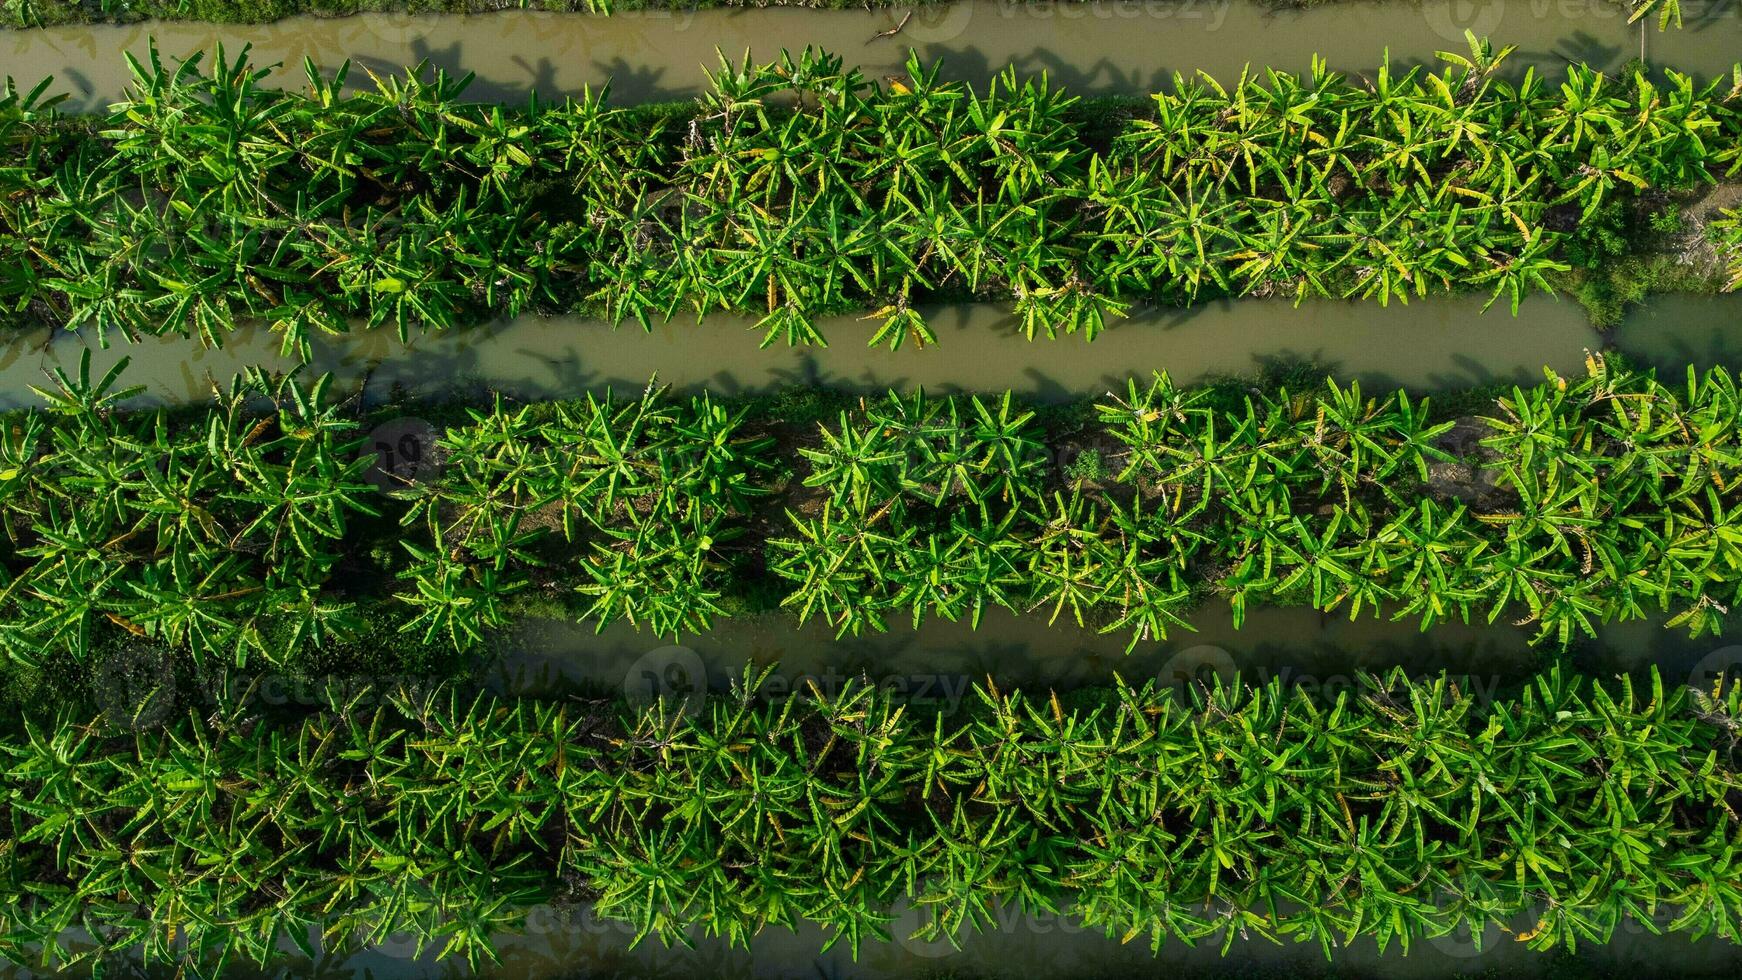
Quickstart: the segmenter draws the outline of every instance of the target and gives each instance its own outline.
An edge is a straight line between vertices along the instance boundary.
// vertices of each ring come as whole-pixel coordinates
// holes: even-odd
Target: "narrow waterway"
[[[1498,307],[1483,314],[1480,296],[1418,300],[1408,306],[1353,302],[1220,301],[1192,307],[1138,310],[1091,343],[1075,337],[1028,341],[1015,333],[1008,306],[970,303],[926,311],[939,334],[938,345],[894,351],[863,346],[869,326],[848,315],[824,322],[831,347],[758,347],[747,317],[673,321],[648,332],[575,317],[524,317],[465,330],[415,336],[405,345],[388,329],[318,339],[311,366],[376,405],[397,398],[476,398],[493,391],[524,399],[574,397],[590,390],[640,388],[654,375],[677,390],[737,395],[800,384],[863,392],[922,387],[935,392],[1013,390],[1031,400],[1057,402],[1093,396],[1159,369],[1185,384],[1225,376],[1252,376],[1272,364],[1309,363],[1376,390],[1401,386],[1423,393],[1505,382],[1533,383],[1545,366],[1573,375],[1582,370],[1584,353],[1605,343],[1576,304],[1538,296],[1525,302],[1516,317]],[[213,386],[250,366],[289,371],[298,362],[281,354],[276,334],[244,325],[218,350],[178,336],[92,348],[97,371],[128,357],[127,383],[146,386],[137,405],[176,404],[207,399]],[[1640,307],[1615,334],[1620,348],[1678,377],[1687,366],[1736,365],[1742,331],[1742,293],[1717,296],[1663,295]],[[0,409],[39,404],[29,387],[47,385],[53,368],[76,369],[88,340],[77,334],[43,329],[0,347]]]
[[[1663,626],[1666,616],[1600,627],[1597,639],[1580,641],[1566,653],[1529,645],[1533,630],[1504,621],[1490,626],[1477,614],[1470,623],[1441,623],[1424,632],[1413,620],[1323,614],[1310,608],[1263,606],[1251,609],[1237,630],[1227,603],[1216,599],[1186,616],[1193,629],[1172,631],[1166,640],[1143,640],[1126,653],[1128,636],[1079,627],[1066,616],[1048,625],[1045,612],[1021,615],[1002,610],[988,612],[978,627],[931,618],[915,629],[907,621],[891,621],[889,632],[837,639],[823,622],[799,627],[780,614],[718,622],[712,630],[673,642],[619,623],[597,634],[591,625],[539,618],[522,622],[499,641],[486,683],[500,694],[541,697],[586,692],[641,699],[729,691],[747,665],[771,669],[764,691],[772,697],[817,687],[831,692],[856,679],[867,680],[916,705],[955,712],[972,685],[993,676],[1002,687],[1063,691],[1110,685],[1116,675],[1135,685],[1150,679],[1174,687],[1240,676],[1245,683],[1281,682],[1331,696],[1359,685],[1359,674],[1402,668],[1412,676],[1460,675],[1479,697],[1499,696],[1558,662],[1565,668],[1604,678],[1625,672],[1645,676],[1654,665],[1667,684],[1707,687],[1718,673],[1742,673],[1742,614],[1730,616],[1724,636],[1690,639],[1685,632]]]
[[[1382,307],[1374,303],[1241,300],[1135,312],[1091,343],[1076,337],[1028,341],[1016,333],[1007,305],[967,304],[927,310],[940,343],[892,351],[864,346],[870,326],[847,315],[823,323],[831,347],[758,347],[748,317],[673,321],[647,332],[632,324],[617,328],[577,317],[524,317],[466,330],[416,336],[403,345],[390,329],[321,338],[314,346],[312,370],[333,373],[342,387],[362,384],[365,401],[377,404],[399,395],[419,398],[476,397],[490,390],[524,398],[570,397],[609,386],[640,388],[653,374],[680,391],[707,390],[730,395],[800,384],[863,392],[924,387],[935,392],[1013,390],[1034,400],[1067,401],[1122,387],[1126,378],[1164,369],[1184,383],[1219,376],[1251,376],[1271,363],[1310,362],[1373,387],[1447,390],[1500,381],[1531,382],[1545,365],[1567,372],[1580,371],[1585,350],[1603,342],[1576,304],[1539,297],[1525,303],[1516,317],[1499,308],[1483,313],[1480,297],[1457,297]],[[147,386],[139,404],[172,404],[209,398],[212,379],[223,381],[249,366],[288,371],[298,362],[281,354],[276,334],[246,325],[231,335],[222,349],[207,349],[184,337],[150,338],[94,350],[93,365],[100,370],[128,356],[127,381]],[[53,367],[76,369],[87,342],[81,335],[44,329],[0,347],[0,408],[37,404],[29,385],[43,385]],[[1684,328],[1694,335],[1716,337],[1742,321],[1742,295],[1687,310],[1702,320]]]
[[[981,932],[964,936],[959,950],[944,941],[865,942],[856,961],[844,942],[825,954],[817,952],[828,938],[821,929],[766,931],[745,949],[728,950],[721,941],[698,938],[694,949],[663,947],[651,939],[627,949],[634,932],[620,923],[602,921],[587,910],[541,910],[525,934],[501,937],[502,964],[481,970],[481,975],[506,980],[544,980],[581,975],[632,978],[694,977],[812,980],[857,977],[897,980],[919,977],[984,978],[1169,978],[1188,980],[1235,977],[1304,980],[1333,977],[1384,980],[1455,980],[1478,975],[1516,978],[1645,976],[1732,977],[1738,947],[1722,940],[1691,942],[1683,936],[1653,935],[1644,924],[1627,920],[1608,944],[1581,943],[1574,961],[1534,951],[1516,940],[1535,920],[1488,928],[1478,944],[1466,931],[1415,943],[1406,954],[1395,945],[1383,953],[1366,938],[1335,950],[1332,964],[1316,943],[1273,942],[1254,935],[1236,940],[1225,956],[1215,943],[1189,947],[1176,941],[1153,953],[1144,936],[1125,944],[1089,929],[1067,914],[1024,915],[999,907]],[[428,958],[407,962],[390,949],[351,958],[345,965],[353,976],[438,977],[456,975]],[[894,909],[890,930],[905,938],[923,921],[917,909]]]
[[[899,73],[910,47],[927,60],[943,59],[945,76],[983,83],[1007,65],[1049,76],[1079,92],[1151,92],[1177,72],[1204,70],[1228,79],[1247,65],[1305,71],[1316,52],[1339,71],[1371,72],[1388,52],[1394,66],[1431,62],[1437,50],[1464,50],[1464,29],[1520,48],[1510,65],[1516,74],[1531,66],[1558,76],[1568,60],[1613,69],[1644,50],[1655,62],[1709,77],[1726,73],[1742,55],[1742,7],[1731,0],[1683,0],[1684,28],[1665,32],[1626,25],[1626,8],[1613,0],[1353,0],[1280,10],[1246,0],[1095,0],[1057,5],[1016,0],[977,0],[916,8],[898,34],[876,38],[901,22],[908,9],[628,11],[606,17],[513,11],[471,16],[369,14],[342,18],[296,17],[264,25],[213,25],[174,21],[0,32],[1,73],[30,82],[53,74],[76,108],[98,109],[119,96],[130,77],[120,52],[144,54],[152,37],[165,55],[182,56],[224,43],[232,54],[251,43],[256,64],[283,64],[276,81],[300,85],[304,56],[329,70],[345,59],[380,73],[425,60],[451,72],[475,72],[472,97],[520,103],[532,92],[558,97],[609,81],[621,103],[682,97],[698,93],[719,51],[735,58],[748,51],[763,59],[813,44],[837,53],[875,78]]]
[[[1680,377],[1689,364],[1699,366],[1719,364],[1742,369],[1742,294],[1708,295],[1686,294],[1663,294],[1634,309],[1613,335],[1614,344],[1643,362],[1656,367],[1662,375]]]

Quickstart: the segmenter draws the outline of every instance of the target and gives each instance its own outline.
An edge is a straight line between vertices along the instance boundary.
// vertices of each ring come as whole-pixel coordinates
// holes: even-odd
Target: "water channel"
[[[164,55],[183,56],[224,43],[232,54],[251,43],[256,64],[283,64],[275,79],[298,86],[304,57],[329,70],[345,59],[377,72],[394,72],[423,60],[452,72],[475,72],[471,97],[521,103],[531,92],[558,97],[609,81],[621,104],[696,95],[721,53],[770,59],[811,44],[838,53],[873,79],[900,73],[910,47],[928,61],[943,59],[945,76],[982,83],[1010,64],[1025,73],[1044,71],[1076,92],[1148,93],[1162,87],[1174,73],[1202,70],[1231,81],[1246,65],[1304,71],[1316,52],[1335,70],[1371,73],[1388,53],[1394,66],[1433,62],[1436,50],[1465,51],[1464,30],[1519,48],[1509,64],[1515,75],[1530,67],[1558,78],[1569,60],[1614,69],[1643,50],[1654,62],[1705,77],[1725,75],[1742,56],[1742,6],[1727,0],[1683,0],[1684,28],[1661,32],[1626,25],[1626,8],[1612,0],[1349,0],[1301,8],[1273,7],[1245,0],[1109,0],[1056,4],[996,0],[916,7],[905,27],[891,38],[874,37],[899,23],[907,7],[854,10],[769,9],[623,11],[607,17],[511,11],[472,16],[369,14],[343,18],[295,17],[260,26],[157,22],[0,32],[0,73],[30,83],[52,74],[72,97],[70,108],[99,109],[123,92],[129,77],[121,51],[143,55],[153,37]]]

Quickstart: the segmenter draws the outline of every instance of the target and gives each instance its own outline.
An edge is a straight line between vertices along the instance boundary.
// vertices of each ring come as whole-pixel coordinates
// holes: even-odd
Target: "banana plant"
[[[923,305],[968,297],[1011,303],[1022,336],[1098,335],[1137,302],[1190,303],[1231,296],[1360,297],[1382,303],[1474,290],[1510,305],[1568,282],[1570,242],[1557,217],[1714,185],[1739,162],[1735,86],[1673,72],[1617,78],[1575,63],[1559,78],[1502,71],[1514,50],[1467,35],[1466,50],[1438,52],[1438,63],[1351,81],[1315,58],[1303,74],[1248,69],[1232,80],[1180,76],[1144,110],[1111,127],[1050,81],[1005,70],[980,87],[940,80],[939,67],[909,56],[905,77],[875,83],[827,51],[784,52],[770,63],[721,61],[691,112],[649,114],[610,104],[608,89],[512,109],[467,99],[471,78],[421,66],[352,89],[348,64],[330,78],[306,60],[304,91],[273,89],[245,51],[170,61],[154,49],[130,61],[128,93],[100,118],[60,117],[45,86],[0,91],[0,301],[30,322],[120,336],[185,335],[219,346],[238,320],[263,319],[289,355],[309,360],[320,337],[352,330],[445,331],[522,313],[582,310],[648,327],[679,312],[745,315],[763,344],[828,344],[824,317],[860,310],[872,346],[937,343]],[[1728,243],[1731,227],[1717,218],[1707,229]]]

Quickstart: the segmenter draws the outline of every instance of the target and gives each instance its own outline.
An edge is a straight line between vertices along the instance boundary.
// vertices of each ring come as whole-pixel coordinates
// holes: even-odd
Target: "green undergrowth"
[[[1161,375],[1076,405],[1032,409],[1008,395],[936,397],[917,392],[864,397],[799,390],[737,401],[672,397],[656,387],[566,402],[404,406],[361,416],[326,383],[248,374],[220,392],[212,406],[125,412],[121,376],[62,375],[46,410],[9,413],[0,447],[0,644],[26,693],[60,670],[88,671],[111,646],[157,649],[195,664],[340,665],[402,659],[421,672],[460,665],[525,616],[629,624],[664,638],[706,631],[719,619],[779,612],[853,636],[936,618],[976,623],[991,609],[1113,633],[1132,645],[1176,635],[1207,598],[1229,602],[1237,626],[1252,605],[1305,605],[1339,616],[1518,624],[1548,649],[1562,649],[1606,623],[1655,617],[1694,636],[1717,632],[1742,587],[1742,436],[1735,378],[1722,369],[1665,380],[1594,355],[1584,375],[1427,400],[1297,374],[1182,388]],[[383,469],[382,445],[430,465]],[[409,446],[398,441],[413,411],[427,434]]]
[[[239,321],[265,321],[288,353],[309,357],[311,337],[356,329],[443,330],[528,312],[582,311],[621,325],[718,312],[751,316],[763,344],[824,344],[823,316],[864,311],[866,344],[894,348],[939,340],[921,308],[933,302],[975,299],[1011,303],[1018,337],[1095,336],[1135,303],[1187,304],[1220,297],[1356,298],[1379,303],[1474,292],[1515,313],[1522,298],[1570,285],[1603,320],[1649,287],[1718,288],[1742,271],[1742,230],[1724,209],[1700,210],[1698,275],[1672,275],[1649,220],[1669,202],[1692,213],[1742,167],[1742,73],[1703,84],[1670,71],[1660,80],[1569,65],[1562,79],[1500,71],[1512,51],[1469,37],[1466,52],[1444,52],[1439,70],[1380,71],[1371,84],[1332,73],[1319,61],[1303,75],[1249,69],[1238,81],[1182,76],[1151,100],[1081,100],[1044,80],[1007,71],[980,88],[940,80],[936,66],[910,59],[905,80],[872,83],[836,56],[809,50],[768,63],[721,64],[694,104],[622,110],[597,91],[562,103],[507,107],[466,101],[467,79],[412,70],[353,93],[308,64],[306,90],[275,89],[245,55],[169,63],[155,54],[133,63],[134,89],[102,119],[60,117],[46,87],[0,96],[0,294],[15,327],[85,328],[98,336],[185,335],[218,346]]]
[[[437,686],[334,692],[313,710],[282,711],[240,686],[197,710],[128,717],[34,711],[0,737],[8,793],[0,799],[0,956],[50,968],[124,951],[201,975],[278,958],[287,943],[311,957],[310,929],[339,951],[395,936],[477,967],[533,913],[583,906],[655,943],[715,937],[740,946],[762,932],[810,924],[849,949],[892,937],[955,942],[992,923],[999,907],[1079,919],[1090,931],[1166,954],[1176,941],[1230,948],[1238,937],[1313,945],[1331,960],[1358,939],[1401,950],[1466,935],[1570,951],[1605,942],[1624,924],[1714,941],[1742,940],[1736,738],[1742,691],[1598,680],[1553,669],[1500,698],[1479,697],[1449,677],[1364,676],[1359,689],[1321,698],[1283,687],[1120,685],[1068,695],[975,686],[964,711],[946,718],[864,686],[763,698],[760,675],[747,671],[736,693],[703,701],[502,701]],[[62,944],[75,925],[92,936],[77,950]]]

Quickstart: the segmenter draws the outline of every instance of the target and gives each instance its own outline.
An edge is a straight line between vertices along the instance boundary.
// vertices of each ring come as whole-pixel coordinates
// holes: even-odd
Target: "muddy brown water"
[[[366,401],[377,404],[397,395],[421,398],[474,397],[491,390],[522,398],[571,397],[610,386],[639,389],[654,375],[679,390],[738,394],[799,384],[866,392],[924,387],[931,391],[1012,389],[1034,400],[1065,401],[1123,388],[1125,379],[1164,369],[1186,384],[1214,376],[1249,375],[1277,362],[1311,362],[1375,388],[1401,386],[1428,392],[1502,381],[1532,382],[1546,364],[1566,373],[1580,371],[1585,350],[1603,345],[1577,304],[1540,297],[1526,302],[1516,317],[1498,307],[1483,314],[1480,297],[1457,297],[1381,307],[1374,303],[1246,300],[1137,311],[1091,342],[1075,336],[1029,341],[1015,333],[1008,305],[972,304],[928,310],[940,343],[892,351],[864,346],[870,326],[847,315],[823,323],[830,347],[759,347],[749,319],[718,317],[672,321],[647,332],[632,324],[617,329],[579,317],[525,317],[466,330],[416,336],[403,345],[389,329],[322,338],[314,345],[312,370],[333,373],[341,387],[362,384]],[[0,349],[0,408],[37,404],[29,385],[42,386],[55,366],[74,371],[88,346],[97,370],[130,357],[126,380],[148,388],[140,403],[170,404],[208,399],[212,379],[225,380],[249,365],[288,371],[297,361],[281,356],[277,337],[265,328],[243,326],[216,350],[183,338],[151,338],[97,349],[82,335],[44,330],[18,337]],[[1684,328],[1692,335],[1718,335],[1742,318],[1742,297],[1728,297],[1696,312],[1701,322]]]
[[[722,941],[697,936],[693,948],[666,947],[651,938],[632,948],[633,930],[619,922],[602,920],[587,907],[563,909],[539,907],[522,933],[495,937],[501,963],[483,963],[475,975],[516,980],[550,980],[576,976],[655,980],[693,977],[798,980],[945,978],[1078,978],[1098,980],[1164,976],[1178,980],[1239,977],[1261,980],[1314,980],[1325,976],[1382,980],[1454,980],[1475,976],[1520,978],[1637,976],[1734,977],[1736,946],[1717,939],[1694,943],[1679,935],[1654,935],[1643,922],[1623,921],[1610,944],[1581,943],[1574,962],[1529,949],[1514,938],[1534,925],[1534,917],[1487,929],[1478,941],[1466,931],[1414,942],[1406,954],[1395,945],[1383,954],[1367,939],[1334,948],[1335,963],[1328,963],[1317,943],[1273,942],[1254,935],[1236,939],[1226,956],[1213,942],[1190,948],[1174,940],[1153,954],[1144,936],[1125,944],[1088,929],[1068,914],[1022,914],[997,906],[981,931],[964,934],[959,950],[944,942],[907,939],[924,921],[917,909],[892,908],[890,928],[902,941],[863,943],[856,959],[845,941],[826,952],[818,952],[830,937],[818,928],[772,929],[754,938],[746,949],[727,949]],[[462,962],[437,960],[432,951],[416,956],[408,940],[392,939],[375,949],[340,959],[308,960],[283,943],[288,964],[271,977],[448,978],[474,975]],[[235,964],[225,974],[239,978],[261,976],[245,964]],[[50,976],[22,971],[0,967],[0,976]],[[1652,924],[1660,931],[1670,919],[1666,913]]]
[[[1645,679],[1653,666],[1667,685],[1708,687],[1717,673],[1742,670],[1742,615],[1730,616],[1724,636],[1693,638],[1663,625],[1665,616],[1602,626],[1596,638],[1578,641],[1563,654],[1552,645],[1531,646],[1532,629],[1503,620],[1490,626],[1476,609],[1470,623],[1441,623],[1423,632],[1414,617],[1399,621],[1367,610],[1360,619],[1301,607],[1263,606],[1251,609],[1237,629],[1226,601],[1212,600],[1185,616],[1190,627],[1128,646],[1128,634],[1104,634],[1063,617],[1049,624],[1047,610],[1027,614],[990,610],[978,626],[929,618],[918,627],[893,616],[887,632],[839,638],[819,620],[800,627],[781,613],[718,621],[710,631],[671,640],[620,623],[597,633],[592,625],[545,619],[527,619],[500,639],[486,685],[504,695],[544,697],[574,692],[604,693],[636,700],[730,692],[747,666],[770,670],[762,688],[771,698],[811,690],[836,692],[849,683],[871,683],[916,706],[953,713],[968,706],[972,685],[993,677],[1001,687],[1062,692],[1114,684],[1115,675],[1136,686],[1150,680],[1179,689],[1216,680],[1260,684],[1275,680],[1327,698],[1359,688],[1362,673],[1382,674],[1399,667],[1415,677],[1452,673],[1481,699],[1513,695],[1521,682],[1555,665],[1603,678],[1626,672]]]
[[[1535,296],[1514,316],[1499,306],[1484,313],[1480,296],[1417,300],[1408,306],[1353,302],[1219,301],[1188,308],[1139,309],[1091,343],[1075,336],[1027,341],[1015,332],[1007,305],[967,304],[927,310],[940,343],[892,351],[864,346],[870,326],[849,315],[824,321],[830,347],[759,347],[747,317],[673,320],[649,332],[571,316],[529,316],[470,329],[412,337],[405,345],[388,329],[318,339],[310,370],[333,373],[341,389],[359,390],[368,404],[411,398],[477,397],[491,391],[528,399],[577,396],[586,391],[639,389],[654,375],[680,392],[707,390],[731,396],[799,384],[865,392],[922,387],[935,392],[1013,390],[1032,400],[1060,402],[1123,389],[1125,379],[1164,369],[1183,384],[1221,376],[1249,376],[1278,363],[1311,363],[1376,390],[1399,386],[1430,393],[1502,382],[1532,383],[1546,366],[1570,375],[1581,371],[1585,352],[1606,344],[1575,303]],[[242,326],[217,350],[177,336],[97,348],[88,336],[46,329],[18,336],[0,348],[0,409],[40,404],[30,387],[47,385],[53,368],[76,370],[82,351],[91,348],[97,371],[129,357],[126,382],[147,388],[136,404],[177,404],[209,398],[212,380],[224,381],[248,366],[290,371],[298,362],[281,354],[277,336],[260,326]],[[1742,296],[1662,295],[1637,309],[1613,335],[1620,348],[1679,378],[1687,366],[1738,365]]]
[[[347,58],[379,73],[425,60],[451,71],[476,72],[472,97],[520,102],[531,92],[558,97],[609,81],[619,102],[685,97],[701,91],[704,69],[718,65],[717,49],[737,59],[747,51],[764,60],[811,44],[838,53],[873,79],[899,73],[910,47],[927,60],[943,59],[945,76],[982,83],[1007,65],[1049,76],[1079,92],[1151,92],[1179,71],[1205,70],[1229,81],[1248,65],[1303,71],[1317,52],[1336,70],[1370,73],[1388,52],[1394,66],[1432,62],[1437,50],[1464,50],[1464,29],[1519,47],[1512,69],[1535,67],[1558,77],[1569,60],[1612,69],[1644,50],[1654,61],[1703,76],[1725,75],[1742,54],[1742,7],[1731,0],[1683,0],[1685,27],[1661,33],[1625,24],[1626,8],[1612,0],[1351,0],[1299,9],[1276,9],[1245,0],[1163,0],[1053,4],[979,0],[919,8],[895,37],[872,39],[899,23],[906,9],[848,10],[793,9],[623,12],[606,17],[513,11],[473,16],[368,15],[340,18],[296,17],[261,26],[165,22],[0,32],[0,73],[31,82],[52,74],[77,108],[98,109],[122,94],[129,76],[120,52],[143,55],[153,36],[165,55],[182,56],[224,43],[232,53],[252,43],[256,63],[287,65],[275,78],[296,86],[305,55],[329,70]]]
[[[1656,297],[1631,313],[1613,335],[1615,345],[1657,368],[1662,376],[1680,377],[1688,365],[1725,365],[1735,369],[1742,368],[1742,303],[1736,294],[1713,296],[1686,294],[1669,294]]]

